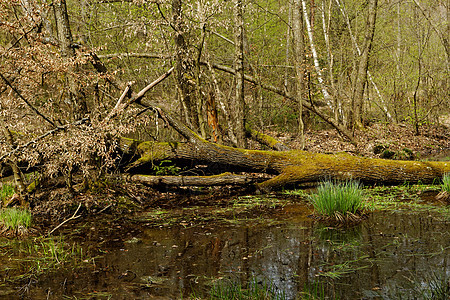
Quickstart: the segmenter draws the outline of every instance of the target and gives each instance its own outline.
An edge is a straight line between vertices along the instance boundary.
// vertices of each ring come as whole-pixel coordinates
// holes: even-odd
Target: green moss
[[[126,196],[119,196],[116,200],[116,209],[119,211],[127,212],[131,212],[136,210],[140,208],[139,205],[138,205],[128,197]]]
[[[170,151],[179,149],[179,143],[175,142],[167,143],[143,142],[138,145],[137,149],[141,156],[138,160],[139,163],[146,163],[156,161],[161,161],[167,159],[169,159]]]
[[[385,149],[380,155],[381,158],[388,159],[392,158],[396,154],[395,152],[388,149]]]
[[[30,194],[34,192],[40,183],[40,178],[38,178],[34,179],[28,186],[27,185],[26,192]]]

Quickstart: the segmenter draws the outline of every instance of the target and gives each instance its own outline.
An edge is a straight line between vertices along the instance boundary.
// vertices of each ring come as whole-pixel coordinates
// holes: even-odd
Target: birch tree
[[[245,134],[245,118],[244,79],[244,31],[243,8],[243,0],[235,0],[234,5],[234,12],[235,22],[234,31],[235,53],[235,96],[233,106],[234,121],[236,133],[235,134],[237,141],[237,146],[240,147],[245,148],[246,143]]]
[[[305,90],[305,82],[304,78],[305,74],[305,54],[303,32],[303,23],[301,11],[301,4],[299,0],[294,0],[292,22],[293,27],[294,53],[295,73],[296,71],[297,85],[296,94],[298,106],[298,122],[299,124],[298,129],[298,133],[300,137],[300,147],[302,150],[305,146],[304,129],[304,125],[302,116],[303,110],[303,94]]]
[[[334,110],[331,97],[327,90],[326,85],[324,80],[319,62],[313,35],[313,30],[310,23],[305,0],[301,0],[304,18],[304,22],[305,22],[309,40],[310,45],[314,63],[315,70],[317,74],[317,78],[324,98],[326,102],[330,109]]]

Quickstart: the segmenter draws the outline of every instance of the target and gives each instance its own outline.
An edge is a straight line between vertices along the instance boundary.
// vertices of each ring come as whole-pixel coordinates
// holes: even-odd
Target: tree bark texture
[[[242,0],[235,0],[234,6],[235,10],[235,31],[234,35],[235,45],[235,81],[236,79],[235,92],[234,105],[232,106],[236,133],[235,133],[237,141],[237,146],[243,148],[246,146],[245,133],[245,118],[244,81],[244,48],[243,44],[244,32],[244,26],[242,6]]]
[[[189,52],[185,37],[185,31],[186,29],[183,22],[182,7],[182,0],[173,0],[172,3],[173,25],[175,32],[174,39],[176,52],[175,57],[176,65],[175,70],[176,82],[179,95],[181,101],[182,109],[184,114],[185,122],[191,126],[194,130],[199,128],[199,123],[195,99],[191,96],[195,95],[195,86],[193,73],[194,63]]]
[[[255,183],[258,178],[244,175],[234,175],[230,173],[222,173],[222,174],[210,176],[162,176],[140,175],[134,175],[129,178],[133,181],[139,182],[149,186],[159,186],[163,185],[172,186],[209,186],[232,185],[243,185]]]
[[[58,36],[60,47],[61,56],[66,58],[68,60],[75,58],[76,54],[73,45],[73,40],[67,11],[66,0],[59,0],[54,2],[54,9]],[[82,118],[87,112],[87,105],[85,99],[80,93],[78,84],[72,73],[78,68],[74,67],[69,67],[67,71],[67,84],[69,93],[68,102],[71,103],[71,110],[72,120],[76,120]]]

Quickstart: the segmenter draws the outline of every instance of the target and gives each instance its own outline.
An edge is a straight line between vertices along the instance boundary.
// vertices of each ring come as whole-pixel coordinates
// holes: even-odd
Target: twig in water
[[[74,213],[71,217],[65,220],[61,223],[48,233],[48,235],[50,235],[60,227],[69,221],[79,218],[81,215],[76,216],[76,215],[78,212],[81,206],[81,202],[78,206],[78,207]]]

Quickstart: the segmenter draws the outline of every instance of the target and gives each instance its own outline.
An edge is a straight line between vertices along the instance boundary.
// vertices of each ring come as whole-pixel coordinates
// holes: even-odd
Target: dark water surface
[[[374,212],[359,225],[345,229],[326,227],[308,217],[311,212],[305,204],[290,204],[283,207],[260,211],[255,209],[245,215],[219,214],[211,208],[182,209],[168,213],[155,211],[138,215],[135,219],[122,226],[115,222],[107,223],[103,220],[91,223],[90,234],[83,230],[65,231],[66,235],[88,248],[96,248],[101,255],[80,269],[56,271],[32,280],[19,292],[18,287],[6,284],[0,287],[0,297],[7,299],[20,298],[19,294],[26,299],[61,299],[65,296],[70,299],[188,299],[190,294],[207,299],[212,286],[233,282],[245,285],[252,281],[271,285],[273,291],[287,299],[300,299],[301,292],[315,290],[326,299],[420,299],[420,293],[428,289],[433,277],[444,275],[450,277],[450,219],[448,215],[426,212],[398,211]]]

